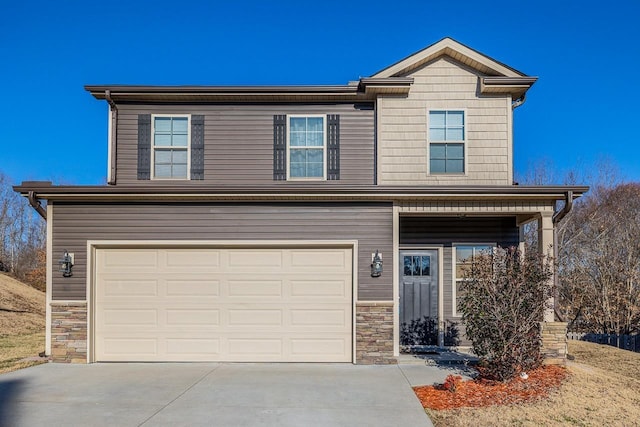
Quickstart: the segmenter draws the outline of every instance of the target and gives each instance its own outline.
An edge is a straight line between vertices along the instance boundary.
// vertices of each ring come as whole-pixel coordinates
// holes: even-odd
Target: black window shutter
[[[273,180],[286,180],[286,115],[274,115],[273,122],[274,133],[273,156]]]
[[[140,114],[138,117],[138,159],[137,176],[138,180],[150,180],[151,156],[151,114]]]
[[[204,115],[191,115],[191,165],[190,176],[191,180],[204,180]]]
[[[328,128],[327,143],[327,180],[340,180],[340,146],[339,142],[340,138],[340,115],[327,115]]]

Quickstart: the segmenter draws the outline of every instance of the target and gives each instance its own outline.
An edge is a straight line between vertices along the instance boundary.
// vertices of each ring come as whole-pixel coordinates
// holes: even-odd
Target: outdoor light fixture
[[[380,277],[383,271],[383,265],[382,256],[377,249],[374,255],[373,253],[372,255],[371,272],[371,276],[374,277]]]
[[[73,254],[69,254],[67,250],[65,250],[62,258],[58,261],[59,267],[59,271],[63,273],[63,277],[72,277],[73,258]]]

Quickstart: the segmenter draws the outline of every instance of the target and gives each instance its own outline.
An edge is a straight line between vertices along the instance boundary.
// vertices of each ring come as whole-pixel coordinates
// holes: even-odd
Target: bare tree
[[[45,223],[28,205],[27,201],[13,190],[8,178],[0,172],[0,270],[10,272],[19,279],[26,280],[30,272],[37,268],[42,268],[42,261],[38,256],[38,252],[44,249],[46,242],[46,229]],[[41,283],[36,287],[42,287]]]

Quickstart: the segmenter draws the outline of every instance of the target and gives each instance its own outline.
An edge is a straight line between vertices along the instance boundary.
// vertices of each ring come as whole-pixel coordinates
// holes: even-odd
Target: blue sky
[[[86,84],[212,85],[315,84],[341,84],[371,74],[447,35],[519,70],[540,78],[529,92],[527,102],[515,111],[515,172],[523,175],[532,164],[546,162],[561,175],[572,168],[586,175],[603,156],[615,164],[626,179],[640,181],[640,140],[634,126],[639,123],[637,110],[640,97],[640,1],[540,1],[524,3],[496,0],[486,3],[474,1],[335,1],[311,2],[187,1],[35,1],[5,2],[0,8],[0,65],[1,95],[0,170],[17,183],[26,180],[48,180],[65,184],[103,184],[106,180],[107,103],[93,99],[82,87]]]

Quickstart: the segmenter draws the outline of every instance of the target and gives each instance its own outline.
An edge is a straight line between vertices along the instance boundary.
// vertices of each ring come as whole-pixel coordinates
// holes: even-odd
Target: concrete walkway
[[[127,364],[77,365],[47,364],[0,375],[0,426],[7,426],[213,426],[432,426],[410,386],[441,381],[448,373],[434,366],[357,366],[346,364],[217,364],[213,363]]]

